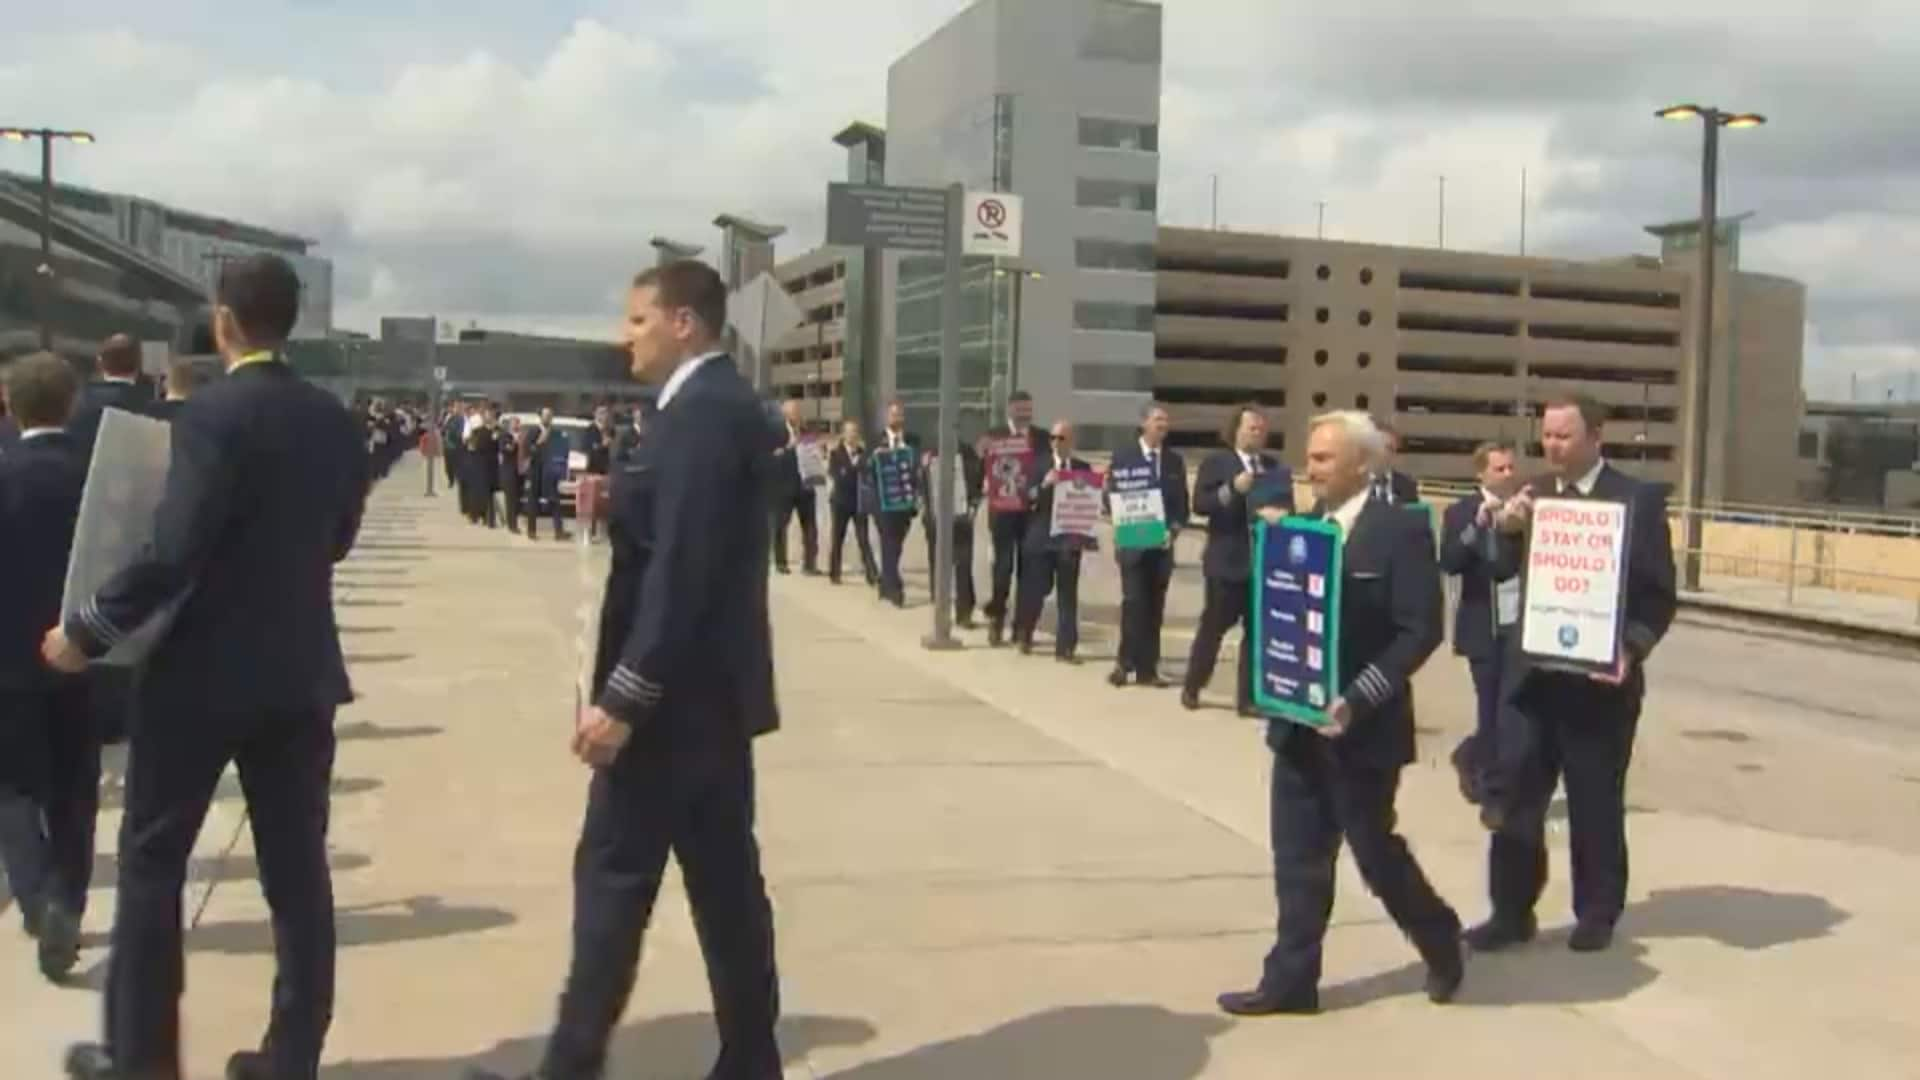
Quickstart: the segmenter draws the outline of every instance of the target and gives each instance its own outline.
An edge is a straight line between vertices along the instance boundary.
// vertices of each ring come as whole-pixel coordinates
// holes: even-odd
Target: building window
[[[1128,364],[1097,364],[1075,364],[1072,368],[1072,388],[1077,391],[1148,392],[1153,390],[1154,373],[1152,365]]]
[[[1805,460],[1817,460],[1819,451],[1819,434],[1815,432],[1800,432],[1798,440],[1798,456]]]
[[[1316,278],[1321,281],[1325,281],[1329,279],[1331,275],[1331,270],[1329,266],[1325,264],[1320,264],[1316,270]]]
[[[1079,121],[1079,142],[1082,147],[1133,151],[1158,152],[1158,124],[1087,117],[1081,117]]]
[[[1153,306],[1126,303],[1081,301],[1074,305],[1074,326],[1081,330],[1137,332],[1151,333],[1154,329],[1155,312]]]
[[[1359,273],[1359,280],[1361,284],[1368,285],[1372,283],[1374,279],[1374,272],[1369,268],[1363,268]]]
[[[1126,271],[1151,271],[1155,269],[1155,248],[1153,244],[1090,239],[1081,239],[1076,242],[1076,264],[1080,269]]]
[[[1315,351],[1314,360],[1316,366],[1324,367],[1329,363],[1329,352],[1323,348]]]
[[[1368,394],[1361,393],[1356,396],[1355,403],[1357,409],[1364,410],[1369,407],[1370,399]]]
[[[1085,59],[1106,60],[1143,64],[1159,64],[1162,56],[1162,33],[1160,5],[1118,0],[1103,0],[1094,11],[1089,27],[1080,44],[1080,56]]]
[[[1317,408],[1323,408],[1327,401],[1327,394],[1324,392],[1315,392],[1312,396],[1313,405]]]
[[[1372,361],[1371,353],[1362,352],[1357,355],[1357,366],[1362,369],[1368,368]]]
[[[1328,322],[1330,318],[1330,312],[1328,308],[1322,307],[1316,310],[1315,318],[1317,323],[1324,324]]]
[[[997,94],[994,100],[993,135],[994,160],[993,191],[1011,191],[1013,187],[1012,165],[1014,133],[1014,100],[1011,94]]]
[[[1370,326],[1373,320],[1373,317],[1370,311],[1362,310],[1358,315],[1358,322],[1360,326],[1365,327]]]
[[[1151,212],[1157,210],[1157,196],[1155,184],[1127,181],[1079,179],[1077,189],[1077,206],[1088,208]]]

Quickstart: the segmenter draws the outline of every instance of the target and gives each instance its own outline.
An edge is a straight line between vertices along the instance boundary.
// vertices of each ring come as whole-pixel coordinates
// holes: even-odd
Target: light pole
[[[1007,396],[1019,389],[1019,369],[1021,349],[1020,320],[1022,312],[1024,284],[1026,280],[1043,280],[1045,275],[1040,271],[1016,264],[1012,265],[996,265],[992,273],[996,280],[1013,277],[1010,311],[1009,346],[1009,365],[1005,385]],[[992,403],[1002,416],[1006,412],[1007,400]]]
[[[1757,113],[1733,113],[1709,106],[1679,104],[1657,111],[1657,118],[1684,121],[1699,118],[1704,124],[1701,207],[1698,241],[1700,252],[1698,314],[1693,385],[1693,426],[1689,443],[1685,508],[1685,541],[1684,586],[1690,590],[1700,589],[1709,444],[1710,374],[1715,287],[1718,162],[1720,128],[1754,128],[1767,122]]]
[[[0,139],[16,142],[26,142],[37,138],[41,143],[41,183],[40,187],[41,219],[41,262],[36,271],[40,300],[40,348],[46,352],[53,349],[53,267],[51,245],[51,225],[53,182],[53,145],[56,140],[66,140],[81,144],[91,144],[96,140],[92,134],[84,131],[44,128],[0,127]]]

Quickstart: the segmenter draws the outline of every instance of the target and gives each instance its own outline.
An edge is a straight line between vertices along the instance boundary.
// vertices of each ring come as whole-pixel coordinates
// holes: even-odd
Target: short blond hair
[[[1338,410],[1317,415],[1310,420],[1308,426],[1309,433],[1324,427],[1339,427],[1350,441],[1358,447],[1367,465],[1372,468],[1384,461],[1387,453],[1387,437],[1369,414],[1355,410]]]

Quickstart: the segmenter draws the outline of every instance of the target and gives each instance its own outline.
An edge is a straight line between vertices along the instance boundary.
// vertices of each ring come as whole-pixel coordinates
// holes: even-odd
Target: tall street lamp
[[[1003,261],[997,258],[991,275],[995,282],[1011,277],[1012,281],[1009,327],[1009,361],[1004,393],[1000,400],[990,403],[1004,416],[1008,402],[1006,398],[1020,388],[1019,369],[1021,356],[1020,333],[1024,286],[1027,280],[1042,281],[1046,275],[1018,260]]]
[[[1697,334],[1693,392],[1693,427],[1690,440],[1686,500],[1684,585],[1691,590],[1699,590],[1701,581],[1707,465],[1709,449],[1710,371],[1716,260],[1717,187],[1720,128],[1755,128],[1767,122],[1760,114],[1728,112],[1715,107],[1681,103],[1658,111],[1657,118],[1682,121],[1701,119],[1705,131],[1702,174],[1701,215],[1698,238],[1700,255]]]
[[[36,271],[38,289],[40,294],[40,348],[50,352],[53,345],[53,268],[51,246],[51,224],[53,181],[53,145],[56,140],[66,140],[81,144],[91,144],[96,140],[92,134],[84,131],[44,128],[0,127],[0,139],[15,142],[40,141],[42,153],[40,194],[41,210],[41,262]]]

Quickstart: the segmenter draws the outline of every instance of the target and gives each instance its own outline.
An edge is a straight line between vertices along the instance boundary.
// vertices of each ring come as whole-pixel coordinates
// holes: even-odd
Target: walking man
[[[708,971],[722,1048],[711,1076],[723,1080],[774,1080],[782,1072],[775,1032],[778,1007],[772,920],[755,841],[752,738],[777,728],[765,566],[776,438],[751,387],[716,343],[726,318],[726,288],[717,273],[703,263],[681,261],[641,273],[629,292],[626,330],[635,376],[663,387],[646,439],[614,479],[609,533],[613,546],[590,703],[582,708],[571,746],[592,771],[586,814],[574,859],[574,918],[571,966],[537,1080],[597,1080],[607,1069],[608,1045],[635,983],[642,943],[670,853],[678,860]]]

